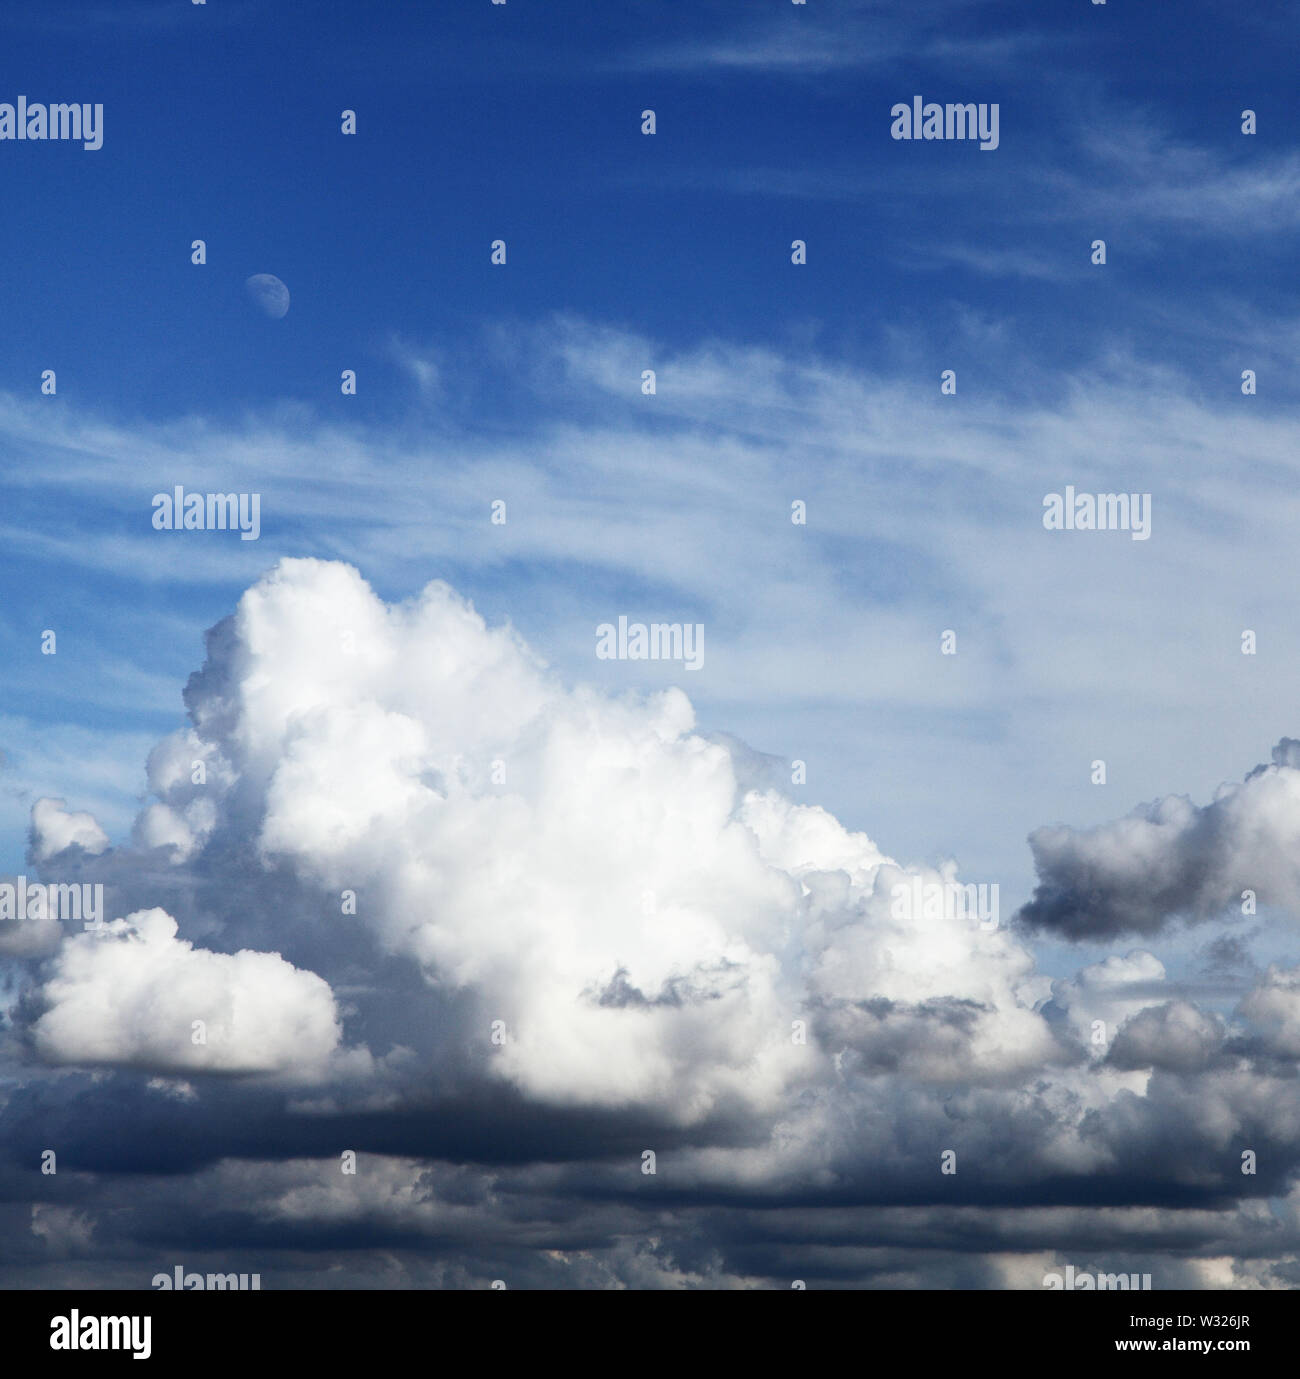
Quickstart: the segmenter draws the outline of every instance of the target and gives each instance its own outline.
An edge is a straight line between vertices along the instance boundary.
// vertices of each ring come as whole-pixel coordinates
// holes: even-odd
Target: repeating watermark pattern
[[[596,658],[604,660],[664,660],[683,661],[686,669],[699,670],[703,666],[704,646],[704,625],[688,623],[652,623],[630,622],[626,615],[620,615],[617,624],[601,623],[596,628]]]
[[[896,140],[978,140],[981,151],[996,151],[1000,142],[1000,105],[996,103],[945,103],[924,102],[922,96],[916,94],[910,103],[900,102],[891,107],[891,137]]]
[[[929,882],[915,875],[907,882],[897,883],[891,889],[891,917],[898,920],[973,920],[986,930],[997,928],[999,921],[999,883],[959,883],[955,881]]]
[[[182,485],[176,485],[171,493],[156,493],[152,500],[153,513],[152,524],[156,530],[176,530],[239,531],[241,540],[258,540],[260,533],[261,493],[186,493]]]
[[[1067,1265],[1064,1274],[1054,1272],[1044,1275],[1042,1287],[1049,1290],[1118,1291],[1150,1290],[1152,1286],[1150,1273],[1095,1273],[1077,1271],[1073,1265]]]
[[[83,922],[88,929],[102,927],[104,908],[104,883],[31,883],[21,874],[12,882],[0,882],[0,921],[53,920]]]
[[[187,1272],[183,1265],[176,1265],[171,1273],[161,1272],[153,1276],[151,1286],[161,1291],[198,1291],[202,1290],[223,1291],[245,1291],[262,1289],[260,1273],[209,1273]]]
[[[1099,493],[1077,492],[1072,485],[1067,485],[1063,493],[1051,492],[1043,497],[1043,526],[1048,530],[1091,531],[1128,531],[1134,541],[1145,541],[1151,536],[1152,495],[1148,493]]]
[[[103,143],[103,103],[58,103],[52,104],[28,103],[26,96],[18,95],[16,104],[0,103],[0,140],[40,140],[80,141],[86,150],[99,150]]]

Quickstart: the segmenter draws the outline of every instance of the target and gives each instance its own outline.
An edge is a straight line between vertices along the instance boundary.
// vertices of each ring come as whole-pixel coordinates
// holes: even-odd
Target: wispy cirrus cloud
[[[781,8],[775,17],[754,15],[741,24],[727,23],[670,44],[650,45],[626,58],[627,65],[642,69],[686,73],[713,70],[752,75],[811,76],[845,70],[882,71],[903,63],[932,64],[940,68],[997,70],[1052,45],[1052,36],[1041,28],[1020,28],[993,35],[970,26],[971,0],[941,0],[910,6],[906,16],[873,0],[847,0],[828,15],[813,5]],[[705,29],[709,11],[699,12]]]

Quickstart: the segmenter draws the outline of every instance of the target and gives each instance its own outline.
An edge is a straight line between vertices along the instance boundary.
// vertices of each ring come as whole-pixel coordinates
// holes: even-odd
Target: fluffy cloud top
[[[1138,808],[1126,817],[1087,831],[1060,825],[1037,830],[1029,837],[1040,882],[1019,916],[1028,925],[1080,940],[1129,933],[1154,934],[1175,918],[1201,922],[1243,903],[1243,893],[1250,890],[1258,902],[1300,910],[1300,741],[1287,738],[1273,748],[1272,763],[1255,768],[1240,785],[1223,785],[1211,803],[1199,808],[1184,796],[1170,796]]]
[[[299,1075],[316,1071],[336,1047],[340,1033],[337,1009],[328,984],[315,974],[296,969],[276,954],[241,951],[231,955],[204,951],[177,937],[177,921],[160,909],[139,912],[64,941],[41,992],[46,1008],[30,1030],[38,1053],[52,1063],[119,1064],[172,1072],[270,1073],[292,1069]]]
[[[241,820],[256,820],[255,852],[266,867],[290,866],[304,885],[358,895],[357,914],[334,920],[368,929],[384,952],[415,960],[433,987],[473,990],[480,1024],[462,1033],[484,1047],[492,1073],[545,1100],[591,1104],[654,1103],[689,1121],[728,1100],[771,1109],[791,1083],[814,1075],[843,1042],[870,1063],[903,1060],[917,1077],[997,1077],[1049,1054],[1052,1036],[1017,993],[1032,964],[1015,942],[957,913],[901,923],[891,917],[891,890],[910,875],[823,810],[743,786],[730,748],[697,733],[691,704],[679,690],[623,698],[561,685],[507,627],[492,629],[446,585],[432,584],[412,603],[387,608],[350,566],[287,560],[244,597],[235,616],[209,636],[209,661],[186,690],[194,727],[153,753],[150,782],[158,798],[143,814],[136,841],[166,849],[179,865]],[[800,1019],[814,1036],[804,1042],[793,1033]],[[205,762],[203,784],[194,784],[193,762]],[[959,1038],[946,1011],[963,1011]],[[493,1021],[505,1042],[486,1043]]]
[[[63,799],[43,798],[33,805],[31,828],[31,851],[35,861],[45,861],[75,845],[90,854],[100,854],[110,845],[107,836],[92,815],[86,812],[70,813],[65,808]]]

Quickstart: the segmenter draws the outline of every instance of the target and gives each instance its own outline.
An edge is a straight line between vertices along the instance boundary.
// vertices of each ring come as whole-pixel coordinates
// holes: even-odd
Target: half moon
[[[250,276],[246,281],[245,288],[251,300],[266,316],[275,319],[281,319],[286,315],[290,304],[290,296],[287,286],[275,275],[262,273]]]

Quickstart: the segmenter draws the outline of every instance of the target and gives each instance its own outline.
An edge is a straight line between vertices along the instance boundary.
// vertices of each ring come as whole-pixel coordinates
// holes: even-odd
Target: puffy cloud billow
[[[1041,883],[1019,917],[1029,926],[1077,938],[1103,938],[1124,934],[1156,934],[1176,918],[1196,923],[1221,915],[1232,906],[1251,914],[1259,903],[1300,910],[1300,741],[1286,737],[1272,750],[1272,762],[1253,769],[1241,784],[1224,784],[1210,803],[1199,807],[1183,796],[1170,796],[1139,807],[1126,817],[1087,831],[1061,826],[1040,828],[1029,837]]]
[[[176,921],[160,909],[138,913],[64,940],[40,993],[48,1004],[31,1029],[39,1056],[53,1063],[138,1065],[168,1072],[195,1071],[259,1072],[292,1069],[302,1073],[317,1066],[336,1046],[339,1035],[336,1005],[327,984],[315,974],[296,970],[276,954],[244,951],[228,954],[198,950],[177,936]]]
[[[1295,971],[1277,965],[1227,1014],[1185,1000],[1145,948],[1107,957],[1060,981],[1039,972],[1022,928],[985,924],[959,906],[899,903],[961,884],[956,869],[903,865],[826,812],[773,787],[763,759],[726,735],[702,732],[682,691],[618,695],[563,683],[508,626],[491,627],[445,583],[390,606],[349,565],[290,559],[263,577],[208,635],[207,658],[184,692],[190,723],[149,755],[149,791],[128,842],[113,847],[94,820],[48,800],[34,808],[29,862],[52,880],[105,884],[111,921],[97,932],[70,923],[12,954],[0,1209],[9,1216],[0,1278],[92,1279],[139,1287],[183,1248],[187,1265],[227,1259],[283,1285],[477,1286],[495,1277],[550,1286],[938,1285],[1031,1286],[1058,1261],[1158,1274],[1161,1286],[1276,1283],[1292,1276],[1300,1234],[1291,1182],[1300,1158],[1300,999]],[[1280,904],[1289,896],[1300,774],[1285,743],[1279,757],[1203,809],[1170,800],[1092,833],[1044,829],[1030,840],[1044,881],[1021,918],[1066,934],[1153,932],[1174,914],[1210,919],[1248,884]],[[47,1146],[60,1154],[58,1175],[38,1173]]]

